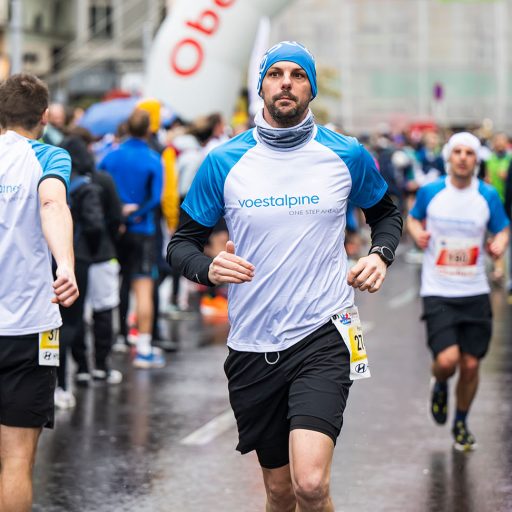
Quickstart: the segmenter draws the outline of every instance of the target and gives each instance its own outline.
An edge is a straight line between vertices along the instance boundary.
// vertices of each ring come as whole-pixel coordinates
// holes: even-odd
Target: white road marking
[[[397,309],[402,307],[414,301],[418,296],[418,291],[416,287],[411,287],[401,294],[395,297],[388,302],[389,309]]]
[[[214,439],[236,426],[236,422],[232,410],[229,409],[217,416],[207,423],[181,440],[179,444],[190,445],[206,445]]]

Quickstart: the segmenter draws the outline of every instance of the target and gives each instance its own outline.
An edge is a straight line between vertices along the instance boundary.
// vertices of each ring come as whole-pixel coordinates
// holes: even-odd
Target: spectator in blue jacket
[[[123,207],[126,231],[120,238],[118,249],[122,280],[120,313],[121,317],[121,334],[127,337],[127,318],[129,290],[133,291],[136,301],[136,313],[138,334],[135,340],[136,350],[134,365],[139,368],[148,368],[163,367],[165,362],[162,354],[156,347],[152,347],[152,328],[154,309],[152,298],[157,259],[155,248],[155,236],[157,227],[155,221],[154,211],[160,204],[162,190],[163,170],[159,154],[149,147],[147,140],[150,123],[149,115],[145,111],[136,110],[128,120],[128,128],[129,138],[104,158],[99,167],[111,174],[116,185]]]

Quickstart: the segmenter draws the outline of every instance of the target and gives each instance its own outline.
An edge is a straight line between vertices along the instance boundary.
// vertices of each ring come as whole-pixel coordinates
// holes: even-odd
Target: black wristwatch
[[[370,249],[369,254],[378,254],[379,256],[386,264],[388,266],[392,264],[395,258],[395,254],[394,253],[391,249],[386,246],[374,246]]]

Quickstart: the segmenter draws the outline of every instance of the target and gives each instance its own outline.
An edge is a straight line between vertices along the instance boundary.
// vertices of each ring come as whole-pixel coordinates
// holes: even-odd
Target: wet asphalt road
[[[94,385],[76,391],[78,405],[73,411],[57,411],[55,430],[42,433],[34,477],[34,512],[115,512],[119,511],[192,512],[206,511],[241,512],[264,511],[264,491],[255,455],[240,456],[234,449],[238,438],[227,398],[227,384],[223,372],[227,325],[204,322],[199,316],[182,320],[164,321],[169,333],[179,344],[179,352],[168,355],[168,366],[160,371],[132,370],[128,355],[114,355],[114,366],[124,372],[125,381],[119,386]],[[376,295],[358,294],[357,301],[366,332],[365,337],[373,378],[353,384],[345,416],[345,422],[335,453],[332,476],[332,492],[337,512],[512,512],[512,333],[511,309],[502,290],[492,292],[495,315],[494,334],[490,352],[483,365],[479,391],[468,422],[479,444],[479,450],[468,455],[452,451],[449,425],[438,427],[428,417],[429,360],[423,324],[419,322],[421,304],[417,296],[419,281],[418,267],[398,259],[391,269],[383,290]]]

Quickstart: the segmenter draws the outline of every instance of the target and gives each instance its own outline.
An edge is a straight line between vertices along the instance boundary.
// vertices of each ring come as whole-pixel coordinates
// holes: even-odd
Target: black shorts
[[[127,232],[121,238],[118,243],[118,258],[124,275],[128,274],[131,278],[144,277],[156,278],[158,274],[155,236]]]
[[[267,353],[241,352],[230,349],[224,367],[228,381],[230,401],[237,421],[239,440],[237,450],[243,453],[256,450],[261,466],[270,469],[283,466],[289,463],[288,444],[290,430],[300,428],[322,432],[330,437],[335,444],[343,423],[343,414],[351,384],[349,351],[333,323],[329,322],[304,339],[284,351]]]
[[[12,427],[35,428],[45,427],[53,428],[54,422],[54,395],[56,383],[56,367],[48,366],[40,366],[38,362],[38,334],[21,336],[0,336],[0,424]]]
[[[426,321],[427,337],[428,344],[435,358],[440,352],[453,345],[459,345],[461,352],[467,353],[480,359],[484,357],[488,349],[492,333],[492,313],[489,294],[458,298],[448,298],[433,296],[423,298],[423,314],[422,319]]]

